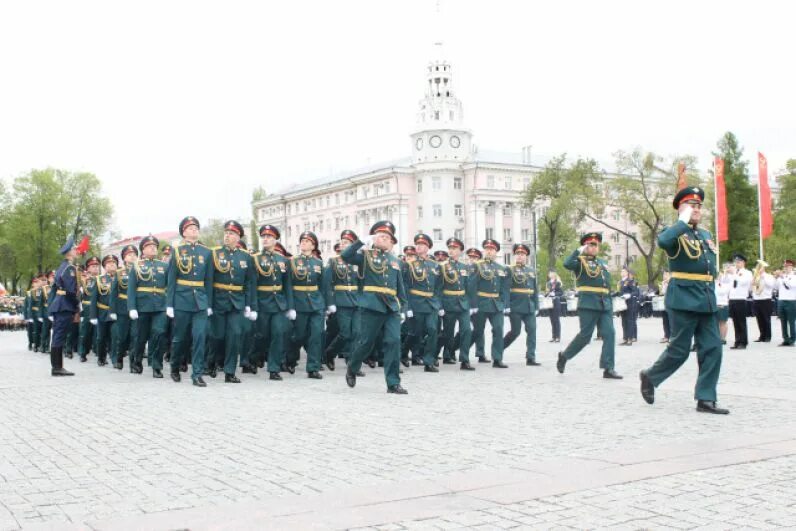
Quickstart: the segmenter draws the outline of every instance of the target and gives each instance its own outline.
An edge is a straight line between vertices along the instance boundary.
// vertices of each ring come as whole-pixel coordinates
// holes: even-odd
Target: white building
[[[397,252],[419,232],[425,232],[433,238],[436,248],[444,246],[444,241],[452,235],[462,239],[467,247],[480,247],[485,237],[500,240],[505,263],[509,261],[512,243],[518,242],[533,243],[531,211],[521,207],[522,192],[543,167],[531,165],[531,148],[527,147],[515,154],[479,150],[473,143],[473,135],[464,125],[462,103],[456,96],[451,65],[441,57],[429,63],[425,73],[424,97],[419,103],[415,130],[410,136],[410,156],[342,174],[290,187],[253,203],[258,225],[269,223],[281,229],[283,245],[291,252],[297,252],[299,234],[306,229],[317,233],[322,253],[330,253],[342,230],[348,228],[360,235],[366,234],[372,224],[381,219],[391,220],[397,227],[399,242]],[[610,232],[602,229],[612,246],[617,265],[624,263],[626,245],[608,238]]]

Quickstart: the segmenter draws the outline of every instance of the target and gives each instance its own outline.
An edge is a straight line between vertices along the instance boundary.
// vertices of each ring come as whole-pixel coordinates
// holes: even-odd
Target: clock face
[[[450,139],[450,144],[452,148],[457,148],[460,146],[461,142],[459,137],[457,136],[452,136]]]
[[[421,150],[423,146],[423,139],[419,137],[416,140],[416,148],[417,150]]]
[[[435,135],[430,138],[430,143],[431,147],[436,148],[440,147],[440,146],[442,142],[441,138],[439,136]]]

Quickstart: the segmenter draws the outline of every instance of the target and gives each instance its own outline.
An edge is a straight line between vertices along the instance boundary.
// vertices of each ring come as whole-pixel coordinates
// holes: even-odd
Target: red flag
[[[715,169],[715,195],[717,219],[717,241],[722,242],[728,240],[728,215],[726,201],[726,195],[724,175],[724,160],[716,156],[714,163]]]
[[[681,190],[687,186],[686,173],[686,168],[685,163],[681,162],[678,165],[678,183],[677,187],[678,191]]]
[[[758,152],[759,185],[758,186],[760,213],[760,224],[761,238],[765,239],[772,234],[773,230],[772,201],[771,193],[768,181],[767,165],[767,161],[765,157],[762,153]]]
[[[83,238],[76,248],[76,252],[80,255],[82,255],[86,253],[89,249],[90,244],[89,243],[89,238],[88,236],[84,236]]]

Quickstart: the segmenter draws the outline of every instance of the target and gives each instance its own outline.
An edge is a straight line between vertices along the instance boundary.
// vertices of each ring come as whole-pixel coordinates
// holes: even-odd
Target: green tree
[[[796,159],[787,160],[785,171],[777,177],[780,190],[774,209],[774,232],[765,242],[765,251],[766,261],[772,266],[770,270],[776,269],[780,267],[784,259],[788,258],[792,259],[796,258],[796,234],[793,229],[796,225]]]
[[[750,259],[750,263],[754,263],[751,256],[756,256],[759,242],[758,209],[757,193],[754,186],[749,182],[748,163],[742,159],[743,155],[743,150],[733,132],[728,132],[718,141],[718,152],[714,152],[714,156],[718,156],[724,160],[724,169],[729,240],[720,245],[720,262],[727,261],[736,253],[742,253]]]
[[[200,239],[204,245],[211,247],[220,246],[223,244],[224,228],[224,220],[219,218],[211,218],[202,226],[201,230]]]

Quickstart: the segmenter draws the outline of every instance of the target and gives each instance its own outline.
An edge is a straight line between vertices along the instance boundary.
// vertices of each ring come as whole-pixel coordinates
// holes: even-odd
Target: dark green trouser
[[[474,315],[475,319],[474,325],[472,342],[477,344],[477,339],[479,336],[483,338],[485,334],[485,324],[488,319],[492,330],[492,337],[491,352],[493,362],[502,362],[504,346],[503,341],[504,316],[502,312],[486,312],[480,311]]]
[[[38,347],[42,346],[41,345],[41,334],[42,324],[37,317],[34,317],[33,328],[33,344]]]
[[[563,352],[564,357],[569,360],[575,357],[590,341],[596,325],[599,334],[602,339],[602,348],[599,368],[611,370],[614,369],[615,332],[614,329],[612,312],[608,311],[584,309],[578,309],[578,314],[580,327],[580,331]]]
[[[272,313],[261,311],[260,310],[256,324],[257,330],[257,338],[255,343],[267,346],[268,358],[268,372],[275,373],[280,372],[282,364],[285,362],[286,354],[285,349],[286,347],[285,340],[289,330],[289,321],[283,311]],[[255,346],[255,350],[259,353],[264,349],[259,346]],[[255,364],[258,360],[253,359],[250,363]]]
[[[455,360],[456,340],[454,330],[457,323],[459,328],[459,361],[469,363],[469,352],[472,339],[472,333],[470,317],[468,310],[456,312],[446,312],[442,319],[443,325],[443,342],[444,348],[443,355],[443,359]]]
[[[233,310],[228,312],[214,312],[210,319],[210,334],[211,346],[208,357],[207,367],[222,367],[225,374],[234,375],[238,364],[238,357],[242,340],[244,316],[242,311]]]
[[[111,348],[114,342],[114,322],[109,320],[104,322],[99,322],[97,326],[97,354],[100,360],[106,360],[109,352],[113,354]]]
[[[116,321],[113,325],[113,340],[111,348],[111,356],[113,363],[121,361],[124,353],[128,353],[133,349],[130,347],[135,345],[136,325],[135,321],[130,320],[129,315],[119,314]]]
[[[139,318],[136,325],[136,333],[133,339],[135,347],[133,348],[130,362],[136,365],[142,365],[144,348],[147,347],[148,365],[154,369],[163,370],[163,363],[164,343],[163,338],[166,329],[167,319],[165,312],[143,312],[139,314]]]
[[[314,312],[297,312],[297,316],[293,324],[292,344],[287,362],[291,365],[295,365],[298,361],[299,349],[303,346],[307,354],[306,370],[308,373],[320,371],[321,365],[321,359],[323,346],[322,341],[324,322],[324,313],[322,309]]]
[[[645,371],[652,384],[657,387],[670,376],[688,359],[693,339],[697,345],[697,358],[699,370],[695,391],[695,400],[716,401],[716,388],[722,362],[722,345],[718,329],[718,324],[714,313],[701,313],[673,310],[669,310],[671,329],[670,341],[668,346],[655,363]]]
[[[200,378],[205,372],[206,331],[208,318],[207,310],[191,311],[175,310],[175,315],[173,323],[172,350],[170,360],[171,370],[174,374],[179,371],[182,360],[187,357],[188,331],[191,330],[191,336],[192,354],[191,358],[192,370],[192,379]]]
[[[255,357],[254,350],[255,323],[249,319],[244,318],[242,329],[242,335],[240,349],[240,368],[247,367],[255,364],[251,360]]]
[[[47,317],[42,324],[40,334],[40,343],[42,352],[49,352],[50,348],[51,334],[51,323]]]
[[[30,322],[26,323],[26,329],[28,340],[30,346],[33,346],[35,342],[34,339],[34,326],[35,320],[34,318],[34,322]]]
[[[504,349],[509,347],[520,334],[524,323],[526,335],[526,361],[535,361],[536,337],[536,320],[535,313],[517,313],[513,312],[509,314],[511,328],[508,334],[504,338]]]
[[[778,311],[781,323],[783,343],[790,345],[794,345],[796,342],[796,301],[786,300],[780,300],[778,306]]]
[[[79,332],[80,328],[80,324],[72,322],[69,325],[67,332],[66,342],[64,346],[66,352],[71,354],[77,351],[78,347]]]
[[[337,334],[331,341],[326,350],[326,354],[330,359],[334,359],[338,354],[342,354],[345,359],[349,359],[354,340],[354,316],[357,309],[353,307],[338,307],[334,316],[337,323]]]
[[[422,358],[424,365],[428,366],[432,366],[436,360],[436,353],[438,330],[438,323],[439,317],[437,313],[415,313],[413,317],[414,321],[414,335],[412,339],[413,342],[411,347],[413,360]]]
[[[379,348],[384,354],[384,371],[386,383],[388,387],[400,384],[399,364],[400,360],[400,333],[401,323],[400,316],[397,312],[383,313],[361,308],[358,311],[359,327],[359,332],[356,337],[347,370],[352,373],[356,373],[360,371],[364,359],[373,352],[376,347],[376,341],[380,336],[380,344]]]

